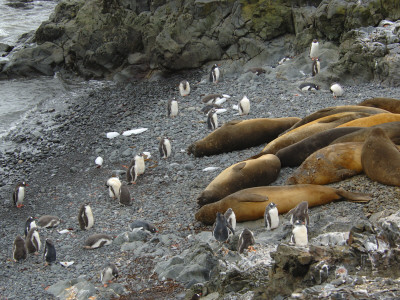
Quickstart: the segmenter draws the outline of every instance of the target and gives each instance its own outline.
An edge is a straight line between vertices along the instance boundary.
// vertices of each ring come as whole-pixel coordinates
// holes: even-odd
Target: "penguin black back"
[[[255,244],[255,240],[253,234],[249,229],[245,228],[240,235],[238,243],[238,252],[241,253],[250,246]]]
[[[55,262],[56,260],[56,250],[52,240],[48,239],[46,239],[46,241],[44,253],[44,260],[49,264],[51,264]]]

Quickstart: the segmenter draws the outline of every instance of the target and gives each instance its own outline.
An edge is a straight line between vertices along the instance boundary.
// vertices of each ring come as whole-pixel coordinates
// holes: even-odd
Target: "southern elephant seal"
[[[247,148],[259,145],[270,141],[277,137],[281,133],[298,121],[300,120],[300,118],[292,117],[287,117],[285,118],[276,118],[274,119],[262,118],[246,120],[233,120],[225,124],[202,139],[193,143],[193,144],[188,147],[188,153],[198,157],[213,155]]]
[[[400,121],[400,114],[387,113],[383,113],[381,114],[373,115],[366,117],[350,121],[339,126],[337,127],[369,127],[385,123],[394,122]]]
[[[303,201],[307,201],[310,208],[311,207],[326,204],[336,200],[345,199],[354,202],[367,202],[371,199],[369,195],[358,193],[349,192],[339,189],[326,186],[305,184],[307,185],[275,186],[267,186],[244,189],[230,195],[214,203],[208,204],[200,208],[195,217],[197,220],[206,224],[213,224],[216,218],[217,212],[225,212],[228,208],[232,208],[235,213],[237,221],[240,222],[260,219],[263,218],[266,206],[273,201],[276,205],[280,214],[285,213],[289,211]]]
[[[253,160],[250,160],[237,163],[229,167],[220,173],[206,188],[197,199],[198,204],[203,205],[215,202],[239,190],[251,187],[268,185],[276,180],[280,172],[281,166],[280,160],[274,154],[267,154]]]
[[[370,99],[365,100],[357,105],[360,105],[358,106],[373,107],[383,109],[393,113],[400,114],[400,99],[388,98],[372,98]]]

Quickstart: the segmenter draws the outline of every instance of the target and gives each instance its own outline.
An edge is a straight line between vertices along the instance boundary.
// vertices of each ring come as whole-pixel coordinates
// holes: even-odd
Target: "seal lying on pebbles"
[[[267,154],[255,159],[237,163],[229,167],[220,173],[206,188],[197,199],[198,205],[203,205],[217,201],[239,190],[251,187],[268,185],[276,180],[279,174],[281,168],[281,164],[279,160],[275,155]]]
[[[266,206],[271,202],[275,203],[280,214],[285,213],[297,206],[300,202],[307,201],[310,207],[326,204],[336,200],[345,199],[354,202],[367,202],[371,199],[369,195],[350,192],[326,186],[307,184],[302,185],[282,186],[267,186],[250,188],[239,191],[228,196],[217,202],[201,207],[195,215],[196,220],[208,224],[213,224],[217,212],[225,212],[228,208],[232,208],[235,213],[238,222],[255,220],[263,218]]]
[[[105,234],[96,234],[89,236],[85,242],[83,248],[86,249],[94,249],[99,248],[106,245],[110,245],[112,243],[112,239],[114,239],[110,236]]]
[[[400,186],[400,154],[399,149],[387,136],[383,130],[379,128],[375,128],[366,140],[362,148],[361,155],[361,161],[364,172],[369,178],[380,183],[389,185]]]
[[[400,114],[387,113],[383,113],[381,114],[373,115],[371,116],[353,120],[343,124],[337,127],[358,127],[356,126],[363,127],[369,127],[380,124],[392,122],[400,121]]]
[[[361,106],[372,107],[383,109],[388,111],[392,113],[400,114],[400,99],[388,98],[373,98],[365,100],[357,105]]]
[[[272,119],[264,118],[245,120],[233,120],[225,124],[202,139],[190,145],[187,150],[189,154],[193,154],[195,157],[199,157],[212,155],[244,149],[262,144],[270,141],[295,123],[301,118],[291,117],[279,118]]]

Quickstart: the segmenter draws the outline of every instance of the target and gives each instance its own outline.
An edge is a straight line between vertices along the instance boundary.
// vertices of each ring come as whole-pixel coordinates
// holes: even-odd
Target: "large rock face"
[[[237,62],[254,66],[273,65],[285,55],[293,55],[305,52],[314,38],[335,43],[343,42],[340,53],[346,66],[342,70],[336,68],[335,72],[359,72],[350,65],[346,49],[358,47],[352,43],[357,28],[368,26],[377,26],[381,20],[386,18],[394,20],[400,17],[400,6],[397,1],[386,1],[372,0],[359,2],[342,0],[307,1],[231,0],[144,1],[124,0],[120,1],[108,0],[63,0],[56,8],[49,20],[43,23],[36,32],[34,38],[22,47],[16,47],[0,65],[0,77],[27,76],[36,73],[50,75],[62,68],[88,78],[112,78],[125,79],[144,76],[148,71],[156,69],[173,71],[199,67],[208,62],[221,60]],[[387,62],[392,59],[387,50],[377,50]],[[386,70],[381,74],[392,74],[394,69],[387,64],[381,67]],[[386,83],[391,84],[396,80],[388,79]],[[373,77],[368,75],[366,79]]]

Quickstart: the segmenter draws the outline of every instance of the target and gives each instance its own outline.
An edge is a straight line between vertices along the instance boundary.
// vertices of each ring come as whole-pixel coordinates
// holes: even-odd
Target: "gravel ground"
[[[103,83],[88,89],[85,96],[69,99],[55,99],[38,107],[27,119],[10,133],[4,142],[5,150],[0,153],[1,236],[0,249],[0,298],[15,299],[53,299],[45,288],[63,279],[71,279],[83,275],[96,286],[100,288],[99,273],[106,261],[116,262],[120,270],[118,281],[130,291],[130,297],[144,299],[180,298],[185,294],[182,286],[172,281],[162,282],[153,273],[154,259],[179,253],[191,245],[186,238],[191,233],[209,229],[194,220],[197,196],[218,173],[232,164],[258,153],[264,145],[241,151],[196,159],[186,153],[187,146],[211,132],[206,127],[206,116],[200,111],[203,106],[200,100],[202,95],[212,93],[225,93],[233,96],[222,106],[229,110],[218,116],[220,124],[236,118],[248,119],[262,117],[303,117],[319,109],[331,106],[356,104],[367,98],[378,97],[400,98],[400,88],[385,88],[376,84],[344,85],[345,95],[335,100],[327,90],[307,93],[296,89],[298,82],[278,80],[266,75],[257,76],[250,73],[226,77],[218,84],[207,83],[207,71],[198,70],[167,76],[156,81],[147,81],[124,84]],[[63,221],[56,229],[40,230],[42,245],[47,237],[53,239],[57,252],[57,261],[75,261],[72,266],[65,268],[60,265],[44,266],[42,256],[30,255],[27,260],[19,263],[12,262],[12,247],[15,236],[23,234],[25,220],[30,216],[39,217],[46,214],[59,216]],[[104,233],[116,236],[127,230],[128,224],[137,219],[148,220],[159,228],[157,238],[167,240],[161,245],[154,243],[154,252],[138,254],[120,250],[120,246],[115,244],[91,251],[82,249],[83,241],[92,233]],[[361,175],[331,186],[374,194],[373,200],[367,205],[346,205],[345,201],[328,205],[342,210],[341,214],[371,214],[386,209],[389,213],[399,209],[399,188],[383,186]],[[151,151],[152,159],[146,163],[146,173],[138,178],[136,185],[128,186],[135,203],[131,207],[121,206],[109,197],[104,182],[116,171],[124,181],[125,168],[136,153]],[[78,209],[83,202],[90,202],[95,220],[94,228],[81,232],[77,220]],[[28,184],[24,209],[17,209],[12,205],[11,194],[16,182],[24,179]],[[171,139],[173,154],[168,160],[159,159],[157,138],[164,135]],[[250,115],[240,118],[232,108],[245,94],[251,101]],[[140,127],[149,128],[143,133],[129,137],[119,136],[111,140],[106,138],[106,132],[115,131],[119,132]],[[175,118],[167,118],[167,100],[175,96],[179,101],[179,115]],[[186,78],[191,84],[192,93],[184,99],[178,95],[178,82]],[[285,168],[275,184],[281,185],[293,169]],[[99,169],[95,168],[94,161],[98,154],[104,158],[104,166]],[[201,171],[210,166],[220,167],[217,171],[207,172]],[[71,234],[59,234],[60,229],[72,228]],[[156,247],[163,247],[158,253]]]

